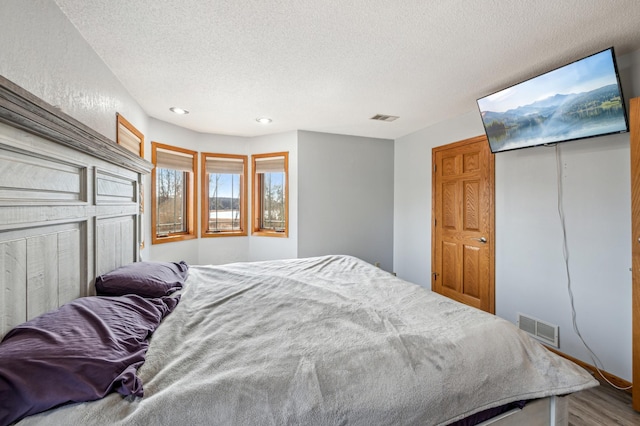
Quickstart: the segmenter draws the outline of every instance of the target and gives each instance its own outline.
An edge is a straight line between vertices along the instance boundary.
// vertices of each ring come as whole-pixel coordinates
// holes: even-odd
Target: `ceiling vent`
[[[396,116],[386,115],[381,114],[377,114],[370,118],[373,120],[390,122],[394,121],[400,117]]]

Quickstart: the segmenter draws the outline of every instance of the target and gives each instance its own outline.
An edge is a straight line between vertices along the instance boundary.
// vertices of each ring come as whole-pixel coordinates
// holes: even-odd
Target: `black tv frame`
[[[476,103],[481,115],[483,112],[480,106],[480,101],[486,98],[494,95],[506,90],[539,78],[553,72],[572,65],[583,60],[607,51],[611,51],[613,66],[620,95],[625,125],[625,130],[600,133],[592,135],[564,139],[547,142],[536,143],[529,145],[525,145],[502,149],[494,149],[490,139],[485,121],[482,119],[483,126],[489,142],[490,148],[492,153],[496,153],[535,147],[540,146],[553,146],[558,143],[562,143],[572,141],[592,138],[615,134],[626,133],[629,131],[629,120],[618,69],[614,46],[608,48],[583,57],[571,62],[535,76],[506,87],[477,99]]]

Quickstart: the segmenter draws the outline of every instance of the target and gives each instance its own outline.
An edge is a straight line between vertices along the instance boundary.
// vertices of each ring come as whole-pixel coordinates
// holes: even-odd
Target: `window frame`
[[[137,155],[144,159],[144,135],[134,126],[119,113],[116,113],[116,143],[121,146]],[[139,139],[139,147],[138,152],[132,150],[122,141],[123,137],[121,134],[120,129],[121,125]]]
[[[248,172],[248,157],[244,155],[213,153],[204,152],[200,153],[201,161],[201,180],[200,184],[201,192],[201,226],[200,237],[205,238],[247,236],[247,210],[248,186],[247,182]],[[211,232],[208,230],[209,226],[209,183],[208,174],[206,168],[206,162],[208,158],[239,159],[243,161],[243,172],[240,176],[240,211],[241,217],[240,224],[241,230]]]
[[[252,223],[251,230],[252,235],[260,236],[284,238],[288,238],[289,234],[289,187],[288,152],[273,152],[275,153],[256,154],[252,155]],[[262,207],[262,199],[261,194],[263,173],[256,173],[256,163],[258,159],[273,158],[275,157],[284,157],[284,196],[285,200],[284,213],[284,231],[279,231],[262,228],[260,222]]]
[[[156,142],[152,142],[152,161],[155,167],[152,169],[151,178],[151,196],[152,200],[151,225],[152,244],[159,244],[187,240],[193,239],[197,238],[197,225],[196,214],[197,210],[196,187],[196,180],[198,152],[179,147]],[[185,191],[184,198],[186,217],[186,232],[172,233],[166,236],[159,236],[157,233],[157,174],[157,148],[164,150],[175,152],[192,156],[192,172],[186,172]]]

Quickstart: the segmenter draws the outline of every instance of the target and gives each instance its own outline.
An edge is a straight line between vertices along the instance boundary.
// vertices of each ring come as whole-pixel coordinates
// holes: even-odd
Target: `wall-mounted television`
[[[607,49],[484,97],[477,100],[486,133],[492,153],[555,143],[628,131],[628,121],[613,48]]]

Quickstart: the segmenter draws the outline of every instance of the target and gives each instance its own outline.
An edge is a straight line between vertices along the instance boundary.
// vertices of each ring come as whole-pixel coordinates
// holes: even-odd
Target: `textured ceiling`
[[[475,110],[477,98],[614,45],[617,56],[640,49],[640,0],[404,0],[238,0],[216,1],[190,0],[55,0],[59,7],[147,113],[152,117],[200,132],[246,136],[254,136],[297,129],[394,139],[456,115]],[[399,116],[394,122],[379,122],[368,119],[377,113]],[[192,111],[188,116],[177,116],[168,110],[173,105]],[[273,119],[271,125],[259,125],[254,119],[265,115]]]

